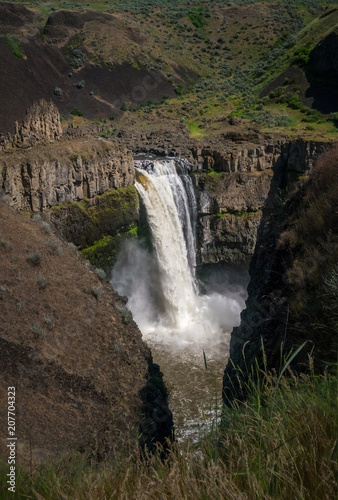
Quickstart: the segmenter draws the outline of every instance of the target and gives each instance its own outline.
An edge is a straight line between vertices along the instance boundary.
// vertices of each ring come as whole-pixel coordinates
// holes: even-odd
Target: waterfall
[[[188,174],[188,163],[184,160],[135,160],[136,176],[135,184],[146,210],[147,221],[151,230],[153,253],[140,241],[127,241],[119,256],[112,272],[112,284],[119,293],[128,297],[128,305],[146,340],[152,344],[181,348],[186,347],[200,349],[205,345],[214,346],[217,353],[217,345],[225,341],[225,331],[229,332],[233,325],[239,322],[239,315],[244,303],[243,297],[235,293],[226,295],[213,292],[203,295],[199,294],[195,275],[196,261],[196,241],[195,237],[197,214],[197,205],[191,178]]]
[[[196,308],[195,293],[194,272],[196,264],[195,255],[195,241],[190,216],[188,199],[184,185],[181,178],[178,174],[173,160],[166,161],[156,161],[146,164],[144,169],[137,168],[135,185],[146,207],[148,222],[151,229],[155,253],[159,270],[162,292],[165,302],[164,307],[167,316],[166,320],[167,324],[175,328],[184,328],[189,322]]]
[[[232,280],[230,271],[219,266],[213,271],[209,269],[202,284],[203,294],[199,292],[196,276],[196,243],[197,205],[188,162],[176,159],[135,161],[136,173],[136,186],[145,209],[147,221],[151,232],[152,247],[141,239],[127,239],[119,254],[112,272],[112,285],[120,294],[128,297],[128,306],[147,343],[151,348],[154,361],[159,364],[165,375],[165,380],[170,388],[170,406],[174,414],[176,438],[188,437],[197,441],[200,435],[210,429],[206,423],[206,415],[213,426],[217,415],[222,375],[229,350],[230,332],[233,326],[239,323],[240,311],[244,307],[245,293],[242,285],[237,286]],[[208,371],[204,370],[207,359]],[[216,377],[219,385],[217,390]]]

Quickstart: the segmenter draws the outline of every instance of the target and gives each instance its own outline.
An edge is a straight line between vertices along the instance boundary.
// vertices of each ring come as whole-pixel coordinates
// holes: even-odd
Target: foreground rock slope
[[[123,300],[106,284],[102,283],[95,272],[88,270],[76,253],[50,233],[48,225],[21,216],[0,201],[0,301],[1,307],[0,338],[1,350],[0,367],[1,389],[0,399],[5,407],[7,386],[16,386],[16,401],[18,453],[21,464],[27,462],[31,453],[34,463],[75,450],[86,452],[100,458],[131,443],[137,444],[137,431],[141,418],[142,401],[139,393],[146,384],[150,354],[135,323],[125,319],[126,312]],[[6,432],[4,418],[1,424],[1,455],[6,456]]]

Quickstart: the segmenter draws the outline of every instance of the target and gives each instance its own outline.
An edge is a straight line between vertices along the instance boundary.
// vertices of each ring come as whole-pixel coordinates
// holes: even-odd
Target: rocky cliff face
[[[88,139],[81,141],[65,141],[53,144],[39,145],[24,152],[17,150],[0,153],[0,184],[5,193],[9,197],[11,205],[19,210],[43,211],[54,205],[80,200],[86,197],[94,201],[95,197],[109,189],[126,186],[134,182],[134,171],[131,153],[122,146],[115,145],[103,140]]]
[[[239,262],[247,260],[253,253],[258,228],[261,217],[261,211],[267,200],[273,174],[271,169],[263,172],[247,173],[234,173],[230,174],[220,173],[193,173],[196,187],[199,208],[198,231],[198,255],[200,264],[213,263],[225,261],[230,262]]]
[[[85,138],[74,129],[69,127],[63,135],[59,111],[53,103],[40,100],[27,111],[27,117],[20,127],[16,122],[16,134],[2,136],[0,142],[0,186],[8,197],[12,206],[19,210],[43,211],[52,206],[86,198],[94,201],[96,196],[102,194],[109,189],[131,185],[134,181],[134,170],[131,152],[121,145],[115,145],[102,139],[94,139],[89,135]]]
[[[337,192],[337,176],[338,154],[336,149],[318,157],[316,169],[296,182],[281,182],[288,174],[288,161],[282,166],[279,180],[277,176],[270,192],[271,206],[263,208],[263,216],[259,227],[256,247],[250,266],[250,279],[246,309],[242,312],[240,326],[234,328],[231,338],[230,353],[231,360],[226,367],[223,384],[225,402],[229,403],[232,399],[245,397],[245,384],[250,376],[256,377],[261,370],[278,370],[291,350],[307,341],[304,353],[295,360],[304,369],[306,361],[306,352],[314,352],[316,368],[330,362],[330,355],[336,360],[336,320],[333,304],[336,300],[336,288],[331,292],[324,282],[335,273],[337,258],[337,212],[332,209]]]
[[[27,116],[20,127],[17,121],[15,125],[16,130],[15,134],[2,134],[0,137],[0,151],[3,150],[7,151],[13,148],[26,148],[31,147],[38,143],[52,142],[58,140],[62,137],[62,130],[60,116],[58,110],[54,104],[41,99],[40,101],[34,103],[27,111]]]
[[[286,137],[278,139],[274,138],[265,138],[260,137],[256,144],[240,140],[234,148],[233,143],[225,142],[222,147],[215,148],[211,146],[206,147],[192,148],[192,154],[194,159],[201,168],[213,169],[218,172],[251,172],[262,171],[287,163],[289,170],[293,170],[299,172],[305,172],[311,170],[318,155],[327,150],[327,143],[323,143],[312,141],[305,141],[301,139],[293,141]]]
[[[215,263],[224,261],[231,262],[239,262],[248,261],[253,255],[262,214],[262,210],[271,208],[273,201],[272,193],[286,185],[289,176],[310,172],[317,156],[327,148],[325,144],[300,141],[286,142],[279,140],[272,143],[258,146],[239,146],[235,148],[226,147],[221,151],[208,147],[191,150],[198,167],[210,171],[194,171],[193,177],[196,190],[199,210],[198,227],[198,258],[199,264]]]

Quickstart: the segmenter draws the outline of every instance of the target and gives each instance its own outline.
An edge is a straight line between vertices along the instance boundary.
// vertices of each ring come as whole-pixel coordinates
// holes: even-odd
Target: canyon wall
[[[88,133],[85,138],[76,128],[70,126],[63,132],[58,110],[53,103],[42,100],[33,105],[27,112],[27,116],[20,127],[16,122],[16,133],[12,135],[8,134],[0,138],[0,186],[9,199],[12,206],[19,210],[43,211],[57,204],[68,203],[85,198],[95,201],[95,197],[111,189],[131,185],[134,181],[134,170],[132,154],[122,145],[113,144],[100,138],[94,138]]]
[[[276,375],[290,357],[290,353],[303,343],[303,348],[292,364],[295,369],[306,371],[309,366],[308,353],[315,358],[315,369],[320,371],[336,361],[337,318],[335,314],[336,288],[331,290],[327,283],[335,276],[338,255],[337,234],[337,212],[333,208],[337,195],[338,175],[338,151],[327,146],[328,151],[319,157],[309,176],[302,176],[292,180],[288,170],[289,166],[287,161],[280,172],[281,178],[275,177],[274,195],[269,205],[264,207],[253,258],[250,263],[250,278],[246,307],[242,312],[240,325],[234,328],[231,337],[230,358],[225,371],[223,383],[224,403],[229,404],[234,399],[244,399],[247,394],[247,384],[250,377],[254,379],[269,371]]]
[[[120,232],[125,233],[132,229],[139,219],[138,205],[135,201],[136,192],[123,193],[128,197],[114,195],[120,200],[107,204],[108,197],[104,202],[98,198],[110,190],[132,186],[135,176],[132,153],[123,145],[93,137],[94,132],[83,135],[82,131],[70,126],[62,131],[58,109],[51,103],[40,101],[27,111],[27,117],[20,127],[16,123],[16,134],[0,141],[3,150],[0,154],[0,185],[8,197],[12,206],[19,210],[36,211],[49,211],[52,222],[56,224],[59,234],[81,247],[89,246],[104,236],[114,237]],[[242,137],[234,137],[237,143],[227,140],[206,146],[200,146],[188,139],[186,144],[181,145],[193,166],[192,176],[198,201],[197,254],[198,265],[221,262],[246,262],[252,257],[263,210],[269,207],[273,201],[271,192],[286,185],[288,179],[310,172],[317,156],[325,150],[327,144],[301,140],[291,141],[284,137],[277,139],[259,137],[260,144],[250,144]],[[69,205],[82,200],[90,206],[96,205],[99,212],[90,217],[82,205]],[[161,140],[156,135],[143,139],[148,146],[159,147]],[[110,245],[107,250],[116,252],[117,247]],[[278,186],[272,186],[278,173]],[[60,207],[58,211],[49,209],[56,206]]]
[[[223,262],[247,262],[253,255],[263,211],[273,206],[275,197],[288,181],[310,172],[318,155],[327,149],[327,144],[300,140],[293,142],[277,141],[256,146],[239,145],[225,146],[222,151],[209,147],[193,148],[192,152],[196,169],[192,175],[197,195],[199,211],[198,220],[198,264],[204,264]]]
[[[88,139],[84,141],[78,140],[64,141],[52,144],[41,144],[23,152],[17,150],[10,153],[4,152],[0,154],[0,185],[10,200],[10,204],[16,209],[21,210],[43,211],[54,205],[80,200],[86,197],[94,202],[96,196],[112,188],[117,188],[133,184],[134,178],[133,162],[131,153],[122,146],[115,145],[103,140]]]

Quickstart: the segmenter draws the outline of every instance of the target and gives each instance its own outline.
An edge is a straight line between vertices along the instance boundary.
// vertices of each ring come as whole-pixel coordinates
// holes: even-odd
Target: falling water
[[[187,428],[182,434],[189,435],[192,427],[202,420],[206,402],[210,403],[210,388],[206,381],[204,361],[206,355],[209,367],[214,367],[219,377],[224,368],[229,347],[230,333],[233,326],[239,322],[239,314],[244,305],[245,294],[242,287],[229,287],[226,293],[210,289],[207,294],[199,294],[195,273],[196,265],[196,244],[195,237],[197,214],[197,206],[192,183],[186,162],[181,160],[136,161],[136,187],[144,204],[152,237],[153,253],[140,241],[128,241],[119,256],[112,274],[112,284],[120,294],[128,296],[128,305],[145,339],[151,347],[155,359],[161,366],[168,384],[173,390],[171,405],[177,425]],[[223,281],[225,287],[228,279],[226,275]]]
[[[186,327],[195,311],[195,296],[193,275],[189,266],[189,259],[193,270],[195,266],[195,243],[190,219],[187,195],[181,178],[177,175],[174,162],[172,160],[161,162],[153,162],[151,174],[144,170],[137,169],[136,180],[136,187],[146,207],[148,221],[151,229],[155,254],[159,270],[162,292],[165,302],[164,307],[166,315],[163,319],[166,324],[171,327],[181,329]],[[186,233],[186,241],[183,234]]]

